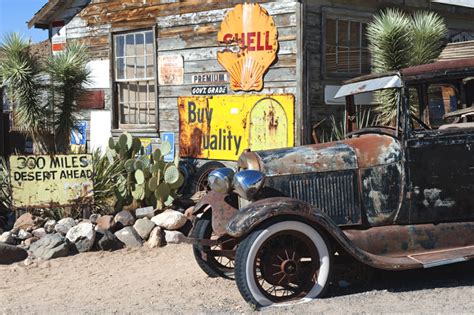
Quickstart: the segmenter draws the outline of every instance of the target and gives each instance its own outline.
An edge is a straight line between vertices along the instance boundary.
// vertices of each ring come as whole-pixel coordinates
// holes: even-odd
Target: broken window
[[[327,18],[325,25],[325,44],[324,51],[326,74],[345,74],[351,76],[370,73],[370,62],[367,39],[365,35],[366,33],[367,23],[359,21],[354,21],[349,19],[331,18]]]
[[[154,126],[156,121],[156,102],[155,79],[155,65],[154,32],[151,30],[144,30],[118,34],[114,35],[114,80],[118,109],[119,127],[141,128]]]

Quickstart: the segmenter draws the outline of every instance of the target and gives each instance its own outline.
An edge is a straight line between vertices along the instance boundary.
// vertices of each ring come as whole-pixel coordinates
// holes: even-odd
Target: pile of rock
[[[93,214],[89,219],[77,220],[70,218],[64,218],[58,221],[52,220],[47,220],[34,216],[29,213],[24,214],[18,218],[12,230],[0,235],[0,246],[11,248],[15,246],[20,249],[26,250],[33,257],[44,259],[50,259],[93,250],[101,250],[108,251],[120,249],[124,247],[137,247],[146,246],[150,248],[160,247],[170,243],[181,243],[189,231],[191,224],[183,213],[175,210],[166,210],[156,215],[153,207],[140,208],[133,212],[129,211],[121,211],[114,216],[110,215],[99,215]],[[16,255],[20,258],[25,255]]]

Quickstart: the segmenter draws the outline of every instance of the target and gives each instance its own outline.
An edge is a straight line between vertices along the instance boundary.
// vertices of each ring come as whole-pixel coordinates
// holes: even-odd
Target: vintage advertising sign
[[[162,143],[167,142],[170,144],[171,148],[171,149],[170,153],[164,156],[164,161],[167,162],[173,162],[175,157],[175,136],[173,132],[162,132],[161,135]]]
[[[219,43],[229,46],[238,46],[240,50],[236,52],[228,47],[217,54],[218,62],[229,72],[231,89],[235,91],[239,90],[248,91],[254,90],[259,92],[263,87],[263,76],[275,59],[278,48],[278,36],[276,27],[273,18],[259,4],[251,3],[237,4],[226,16],[223,21],[218,36]]]
[[[158,57],[158,77],[160,85],[179,85],[183,84],[184,78],[184,63],[182,55],[163,55]]]
[[[214,86],[200,86],[192,87],[191,91],[193,96],[194,95],[210,95],[227,94],[228,92],[227,86],[223,86],[219,85],[218,86],[212,85]]]
[[[193,84],[214,83],[221,83],[228,82],[228,75],[225,73],[202,73],[200,74],[193,74],[191,78],[192,78],[192,82]]]
[[[10,156],[10,176],[12,188],[13,207],[22,208],[47,207],[54,206],[64,206],[73,205],[79,199],[85,198],[89,201],[92,201],[93,195],[93,187],[92,176],[93,172],[92,161],[92,156],[89,154],[80,154],[76,155],[52,155]]]
[[[281,95],[242,95],[195,97],[182,97],[178,98],[180,135],[179,144],[180,156],[185,157],[236,161],[242,152],[246,149],[258,150],[275,148],[290,147],[294,145],[294,96],[287,94]]]

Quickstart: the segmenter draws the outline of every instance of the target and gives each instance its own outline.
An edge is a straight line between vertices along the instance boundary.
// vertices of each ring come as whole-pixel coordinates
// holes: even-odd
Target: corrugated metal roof
[[[438,60],[443,61],[459,59],[465,59],[474,58],[474,41],[464,41],[466,42],[449,43],[439,56]]]

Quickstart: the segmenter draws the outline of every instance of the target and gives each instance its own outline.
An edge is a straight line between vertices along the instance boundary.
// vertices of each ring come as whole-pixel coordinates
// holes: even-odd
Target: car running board
[[[408,255],[408,259],[409,258],[423,265],[423,268],[429,268],[444,265],[467,261],[474,258],[474,246],[468,246],[466,247],[462,247],[450,249],[440,250],[433,251]]]

